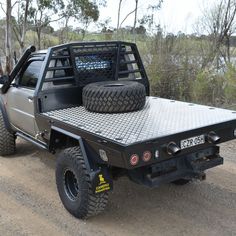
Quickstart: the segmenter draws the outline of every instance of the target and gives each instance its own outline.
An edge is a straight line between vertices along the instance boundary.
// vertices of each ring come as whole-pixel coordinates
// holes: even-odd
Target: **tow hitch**
[[[155,164],[150,167],[142,167],[142,171],[138,168],[130,171],[129,175],[131,179],[138,183],[146,185],[150,187],[156,187],[163,183],[169,183],[181,178],[205,180],[206,176],[204,172],[205,170],[221,164],[223,164],[223,158],[219,154],[219,147],[213,146],[199,151],[198,152],[164,161]]]

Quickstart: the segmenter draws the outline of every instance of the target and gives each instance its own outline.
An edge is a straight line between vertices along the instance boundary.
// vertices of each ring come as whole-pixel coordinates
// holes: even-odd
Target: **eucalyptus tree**
[[[68,35],[68,29],[69,29],[68,25],[70,20],[72,20],[76,23],[80,24],[80,25],[84,27],[79,31],[83,32],[82,34],[82,38],[84,38],[86,30],[91,22],[95,22],[98,20],[99,16],[99,7],[107,5],[105,0],[94,1],[88,0],[75,0],[73,1],[67,0],[64,1],[65,6],[63,11],[59,14],[63,17],[64,25],[64,31],[66,31],[66,36],[64,40],[67,41],[69,40]]]
[[[197,23],[196,28],[197,33],[200,34],[204,33],[208,35],[209,40],[202,41],[204,44],[202,48],[202,57],[203,55],[202,67],[204,68],[213,63],[211,62],[217,62],[217,69],[221,68],[220,67],[221,58],[225,59],[223,64],[230,62],[231,57],[231,53],[230,40],[232,35],[236,33],[236,0],[217,0],[212,7],[204,8],[203,14]]]
[[[32,21],[32,26],[36,32],[37,38],[37,47],[39,51],[41,49],[42,33],[43,29],[47,27],[51,23],[57,21],[63,17],[64,16],[59,16],[60,12],[64,9],[65,5],[63,0],[33,0],[32,5],[31,13],[28,19]]]
[[[10,73],[13,64],[12,53],[12,10],[14,6],[17,2],[14,2],[13,4],[12,0],[6,0],[5,5],[4,4],[0,2],[0,5],[3,12],[5,16],[5,23],[6,21],[5,28],[5,47],[6,65],[5,72],[8,73]]]
[[[18,5],[16,12],[16,16],[15,16],[13,21],[13,25],[12,30],[13,28],[14,35],[19,44],[20,48],[20,54],[22,54],[25,48],[25,40],[27,29],[28,29],[29,17],[32,13],[32,7],[31,0],[19,0],[17,5]]]

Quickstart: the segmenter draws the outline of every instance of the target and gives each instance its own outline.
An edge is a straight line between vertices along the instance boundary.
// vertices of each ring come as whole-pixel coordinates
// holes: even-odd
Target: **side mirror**
[[[5,84],[5,81],[6,83],[9,79],[8,76],[4,75],[0,77],[0,84]]]

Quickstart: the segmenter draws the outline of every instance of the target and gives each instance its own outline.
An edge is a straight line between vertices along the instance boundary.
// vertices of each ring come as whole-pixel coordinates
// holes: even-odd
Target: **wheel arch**
[[[13,133],[13,132],[8,116],[5,106],[4,102],[1,96],[0,99],[0,110],[2,114],[4,123],[7,130],[11,133]]]
[[[109,169],[108,170],[107,165],[100,165],[100,163],[96,161],[96,159],[93,155],[94,153],[90,151],[89,145],[87,145],[86,141],[83,140],[81,136],[75,134],[55,126],[51,126],[51,135],[49,148],[55,148],[56,140],[59,136],[65,139],[69,138],[72,142],[70,146],[66,145],[65,148],[63,146],[64,151],[70,149],[77,148],[74,146],[79,146],[82,158],[83,158],[84,164],[86,168],[87,173],[88,173],[91,184],[91,191],[98,194],[100,193],[109,191],[113,189],[113,183],[112,176]],[[76,141],[77,145],[73,145],[73,141]],[[60,160],[60,156],[59,154],[59,158]]]
[[[51,130],[49,146],[49,150],[53,152],[54,152],[58,149],[71,147],[79,144],[85,163],[87,170],[91,170],[91,166],[88,160],[88,158],[86,150],[82,139],[81,136],[77,135],[58,127],[52,125]],[[65,143],[63,147],[61,143]]]

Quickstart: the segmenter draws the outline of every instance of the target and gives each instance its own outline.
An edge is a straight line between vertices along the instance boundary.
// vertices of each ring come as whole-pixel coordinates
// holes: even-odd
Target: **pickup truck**
[[[173,183],[179,185],[186,184],[194,179],[205,180],[205,170],[223,164],[223,159],[220,155],[218,144],[234,139],[236,135],[236,112],[228,110],[150,96],[148,78],[137,47],[134,43],[117,41],[107,42],[75,42],[52,47],[44,51],[36,52],[34,45],[28,48],[18,62],[10,74],[1,77],[0,114],[0,156],[7,156],[16,153],[15,139],[20,137],[58,156],[56,167],[56,182],[59,195],[64,206],[71,214],[78,218],[83,219],[96,215],[105,209],[108,199],[108,192],[113,189],[113,181],[122,176],[127,176],[136,183],[155,188],[164,183]]]

